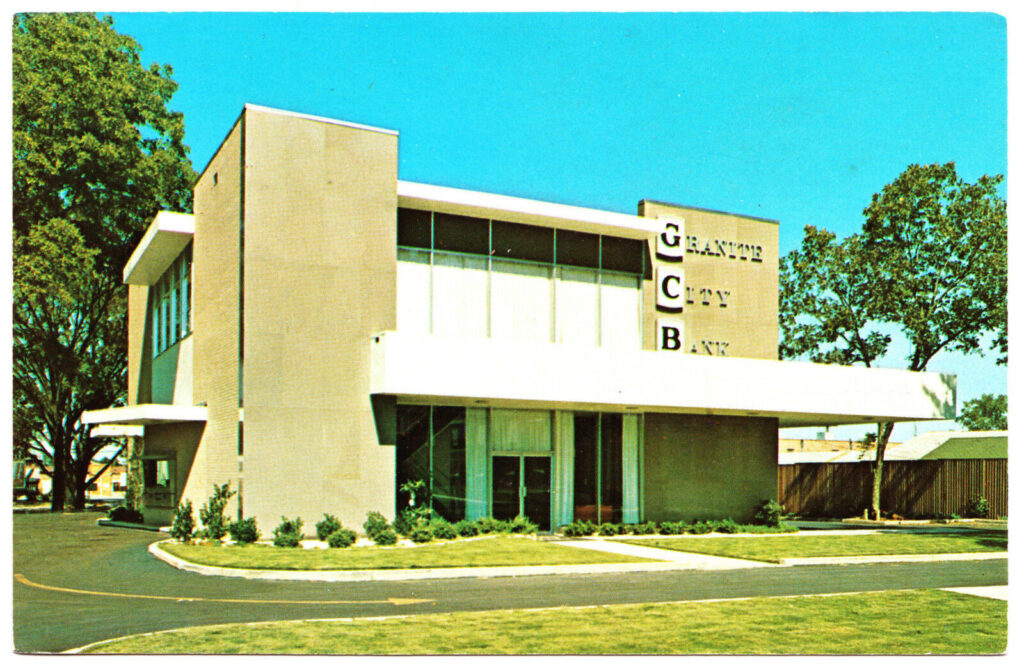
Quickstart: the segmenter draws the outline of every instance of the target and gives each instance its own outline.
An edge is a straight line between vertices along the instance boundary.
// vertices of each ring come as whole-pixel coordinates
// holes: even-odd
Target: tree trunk
[[[877,425],[877,436],[875,448],[875,459],[872,465],[872,482],[871,513],[874,520],[881,520],[881,489],[883,473],[884,453],[894,426],[894,422],[884,422]]]
[[[71,494],[72,508],[77,511],[84,510],[86,506],[86,492],[88,484],[88,474],[91,457],[86,449],[88,442],[82,442],[80,438],[88,436],[78,433],[76,440],[78,446],[77,455],[73,461],[71,467],[72,472],[70,476],[72,496]]]
[[[130,509],[142,512],[143,477],[141,453],[142,447],[142,438],[128,437],[126,460],[127,458],[125,503]]]
[[[66,501],[67,443],[64,431],[59,428],[48,428],[53,458],[52,467],[50,508],[51,512],[62,512]]]

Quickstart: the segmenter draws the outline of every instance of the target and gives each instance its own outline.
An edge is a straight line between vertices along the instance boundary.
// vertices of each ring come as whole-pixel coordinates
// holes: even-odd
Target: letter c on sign
[[[656,298],[657,309],[668,312],[679,312],[683,311],[684,274],[681,269],[670,266],[658,266],[656,272],[657,287]]]

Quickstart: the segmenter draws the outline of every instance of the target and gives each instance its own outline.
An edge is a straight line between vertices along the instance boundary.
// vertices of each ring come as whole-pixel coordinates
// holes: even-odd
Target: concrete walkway
[[[559,541],[559,545],[623,555],[666,561],[675,564],[673,568],[699,570],[722,570],[778,566],[768,563],[691,553],[624,543],[612,540],[584,539],[585,540]]]

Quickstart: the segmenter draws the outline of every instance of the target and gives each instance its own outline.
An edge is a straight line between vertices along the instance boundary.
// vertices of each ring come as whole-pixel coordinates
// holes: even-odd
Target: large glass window
[[[596,522],[622,522],[622,414],[576,413],[574,417],[574,519]]]
[[[466,456],[465,407],[437,407],[414,405],[399,405],[397,409],[396,484],[396,509],[400,511],[408,506],[408,495],[399,489],[406,482],[419,480],[425,483],[427,494],[425,500],[441,516],[452,522],[465,519],[466,489]]]
[[[640,284],[646,263],[646,245],[642,241],[493,220],[403,208],[398,210],[397,330],[450,336],[503,338],[639,349],[641,344]]]
[[[192,248],[190,243],[185,249],[150,289],[150,303],[153,355],[156,356],[175,344],[191,332],[191,284]]]

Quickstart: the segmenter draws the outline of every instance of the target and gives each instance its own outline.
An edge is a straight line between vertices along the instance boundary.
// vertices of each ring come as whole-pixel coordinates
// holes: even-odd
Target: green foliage
[[[12,121],[13,323],[13,428],[15,448],[42,465],[53,478],[51,505],[57,511],[67,502],[84,509],[85,489],[92,480],[87,466],[106,442],[89,439],[80,419],[82,411],[122,404],[127,383],[126,290],[121,270],[153,214],[161,209],[189,212],[194,174],[186,153],[183,116],[166,108],[176,88],[170,66],[142,66],[138,44],[92,14],[35,13],[14,15],[12,34]]]
[[[589,536],[595,533],[597,529],[596,525],[590,521],[576,520],[563,528],[563,531],[566,536],[575,537]]]
[[[273,545],[279,547],[283,547],[294,548],[299,546],[303,536],[302,529],[303,521],[299,518],[292,519],[282,516],[282,521],[273,531],[274,536]]]
[[[538,530],[538,526],[522,515],[518,515],[507,523],[507,532],[515,534],[535,534]]]
[[[367,514],[367,517],[363,524],[364,531],[370,539],[377,541],[376,536],[380,533],[391,529],[388,522],[384,516],[378,512],[372,511]]]
[[[501,533],[508,531],[508,524],[504,521],[498,520],[492,517],[483,517],[476,520],[475,523],[480,534]]]
[[[755,514],[754,520],[756,524],[776,527],[781,523],[784,512],[784,507],[775,500],[766,500],[761,505]]]
[[[658,524],[657,529],[657,534],[668,535],[676,535],[684,533],[686,528],[686,523],[680,522],[665,521]]]
[[[374,533],[371,537],[375,544],[380,545],[393,545],[397,543],[397,534],[389,526]],[[428,529],[426,528],[416,528],[419,529]]]
[[[261,534],[254,516],[245,519],[233,522],[228,525],[227,529],[232,540],[238,543],[253,543],[260,539]]]
[[[989,501],[984,496],[977,494],[970,498],[967,506],[966,515],[972,518],[983,518],[987,517],[990,509]]]
[[[457,538],[458,534],[454,526],[443,518],[438,517],[431,520],[428,527],[434,538],[446,540]]]
[[[426,483],[422,479],[408,480],[399,487],[400,491],[409,495],[409,505],[411,509],[417,506],[417,496],[423,497],[426,492]]]
[[[173,538],[181,542],[186,543],[190,542],[194,536],[195,528],[195,524],[192,504],[190,500],[185,500],[176,507],[171,527],[170,533]]]
[[[622,525],[615,523],[602,523],[598,530],[599,535],[604,536],[615,536],[621,533]]]
[[[477,522],[466,520],[461,520],[454,524],[454,528],[458,535],[462,537],[471,537],[479,534],[479,528],[476,523]]]
[[[341,528],[342,524],[338,518],[331,514],[324,513],[322,520],[316,523],[315,527],[318,540],[324,541],[332,534]]]
[[[237,493],[230,490],[230,483],[225,483],[220,486],[214,485],[212,495],[200,509],[199,518],[210,539],[219,540],[227,533],[230,520],[222,514],[229,500]]]
[[[714,527],[712,523],[705,521],[698,521],[689,526],[688,533],[697,535],[708,534],[714,531]]]
[[[780,358],[805,358],[816,362],[871,366],[886,354],[893,337],[881,331],[897,329],[907,344],[907,370],[923,371],[936,354],[946,351],[980,355],[985,336],[995,336],[991,346],[999,351],[998,364],[1007,362],[1007,231],[1006,202],[996,192],[1002,176],[983,176],[974,184],[958,178],[954,164],[911,165],[879,193],[864,210],[865,222],[861,232],[840,241],[830,232],[807,226],[801,247],[780,259]],[[879,423],[871,509],[879,517],[882,465],[893,422]]]
[[[328,535],[326,539],[327,543],[330,548],[346,548],[355,543],[357,536],[353,530],[339,527],[340,528]]]
[[[648,521],[636,524],[633,531],[633,534],[640,535],[654,535],[657,531],[657,527],[655,523],[651,521]]]
[[[140,524],[144,521],[142,513],[125,505],[119,505],[110,509],[107,514],[108,519],[114,521]]]
[[[424,526],[416,526],[409,533],[409,539],[415,543],[425,543],[430,541],[435,537],[430,527]]]
[[[714,531],[729,534],[734,534],[743,531],[741,527],[731,519],[727,518],[719,521],[715,521],[713,525]]]
[[[960,416],[955,420],[967,430],[974,431],[1007,430],[1008,426],[1008,400],[1007,395],[984,394],[977,398],[966,401],[963,405]]]

